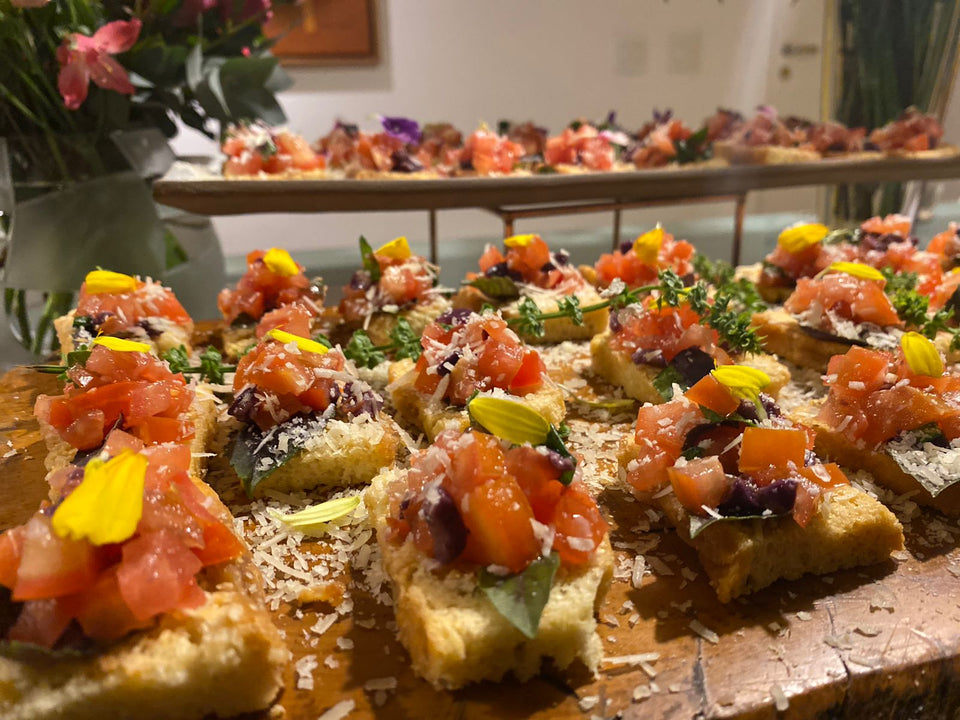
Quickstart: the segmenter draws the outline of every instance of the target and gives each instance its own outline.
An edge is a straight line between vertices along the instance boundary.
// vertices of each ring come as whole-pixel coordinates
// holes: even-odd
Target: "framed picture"
[[[264,26],[265,35],[278,40],[271,50],[284,65],[373,65],[379,62],[377,27],[377,0],[302,0],[293,4],[273,4],[273,18]]]

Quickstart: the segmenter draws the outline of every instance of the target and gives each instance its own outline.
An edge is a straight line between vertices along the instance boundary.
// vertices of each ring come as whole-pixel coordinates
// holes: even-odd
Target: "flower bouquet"
[[[4,304],[19,342],[38,354],[52,348],[51,319],[69,309],[73,293],[88,268],[97,264],[134,274],[162,276],[171,264],[183,260],[183,252],[159,218],[147,181],[164,173],[174,158],[166,142],[183,124],[216,138],[221,124],[242,119],[262,119],[274,125],[286,121],[274,95],[290,83],[272,55],[260,26],[270,15],[270,0],[101,0],[0,0],[0,177],[0,266],[4,273]],[[29,293],[37,295],[39,318],[32,317]]]

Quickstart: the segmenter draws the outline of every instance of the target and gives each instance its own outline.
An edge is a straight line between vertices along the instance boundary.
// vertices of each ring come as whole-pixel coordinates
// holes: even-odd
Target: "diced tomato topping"
[[[819,415],[821,420],[855,442],[860,441],[872,448],[903,433],[931,423],[937,424],[948,441],[960,436],[960,407],[954,397],[960,385],[955,375],[949,374],[933,379],[915,375],[901,358],[897,362],[891,353],[855,347],[843,355],[832,358],[828,367],[827,383],[831,389]]]
[[[78,609],[76,613],[76,619],[87,636],[103,642],[110,642],[121,638],[131,631],[149,624],[149,618],[138,619],[132,612],[121,594],[118,579],[118,566],[113,566],[103,573],[94,585],[77,597]]]
[[[567,486],[560,482],[559,456],[551,459],[551,450],[526,446],[514,447],[504,451],[500,439],[481,433],[451,431],[443,431],[430,449],[414,456],[405,481],[394,487],[393,513],[388,521],[393,541],[410,539],[421,552],[432,556],[434,549],[431,527],[421,511],[428,496],[435,495],[437,481],[455,503],[468,534],[459,562],[498,566],[514,573],[521,571],[544,552],[552,532],[552,546],[565,566],[581,564],[589,559],[609,528],[595,503],[577,479]]]
[[[239,361],[234,380],[234,390],[236,394],[253,385],[260,393],[268,393],[276,399],[276,403],[257,403],[250,417],[260,428],[266,430],[301,412],[308,413],[325,409],[331,402],[336,381],[328,375],[343,370],[345,359],[340,350],[332,349],[324,354],[296,349],[288,349],[288,345],[271,339],[259,343]]]
[[[124,601],[136,619],[143,620],[179,607],[196,607],[204,603],[204,594],[196,584],[195,575],[203,565],[199,559],[167,530],[159,530],[148,534],[139,536],[125,544],[123,550],[123,559],[117,571],[117,582]]]
[[[822,310],[836,313],[838,317],[860,323],[867,322],[884,327],[894,326],[899,327],[904,325],[883,289],[886,282],[859,278],[840,272],[834,272],[818,278],[803,278],[798,280],[796,289],[784,304],[785,309],[795,314],[803,313],[816,303]]]
[[[23,605],[17,619],[6,635],[9,640],[33,644],[48,648],[53,647],[73,619],[73,608],[75,604],[71,598],[50,598],[46,599],[27,600]]]
[[[704,407],[722,416],[726,416],[736,411],[740,404],[740,400],[733,395],[728,388],[715,379],[712,374],[708,374],[692,386],[685,394],[686,398],[697,405]]]
[[[792,515],[795,522],[801,527],[806,527],[819,508],[820,499],[822,494],[819,486],[815,485],[811,485],[804,482],[798,482],[796,488],[796,493]]]
[[[799,469],[799,473],[810,482],[822,488],[827,489],[849,484],[849,480],[836,463],[818,463],[817,464]]]
[[[695,253],[693,245],[685,240],[675,240],[673,235],[665,232],[655,263],[648,263],[638,255],[631,246],[625,253],[621,250],[601,255],[595,267],[598,283],[605,288],[615,279],[621,279],[628,287],[633,288],[657,282],[659,270],[670,269],[682,277],[693,273],[692,259]]]
[[[740,450],[739,470],[743,473],[748,473],[769,468],[789,468],[796,469],[804,467],[807,442],[807,434],[801,429],[746,427],[743,432]]]
[[[488,244],[479,260],[479,264],[481,272],[485,273],[493,267],[505,262],[505,257],[495,245]]]
[[[81,285],[76,312],[76,316],[106,316],[100,327],[101,334],[114,335],[136,325],[141,321],[150,318],[163,318],[179,325],[192,325],[192,319],[177,299],[171,290],[152,280],[145,281],[137,280],[137,289],[127,293],[87,293],[85,282]]]
[[[539,390],[542,386],[546,370],[544,363],[536,351],[528,349],[524,354],[519,368],[510,383],[509,389],[512,394],[522,396]]]
[[[544,153],[545,161],[551,165],[567,164],[580,165],[592,170],[609,170],[613,165],[614,152],[609,140],[600,134],[596,128],[584,122],[576,131],[568,127],[558,136],[554,136],[547,139]]]
[[[565,565],[581,565],[588,561],[608,530],[608,526],[595,502],[585,491],[581,485],[577,483],[564,488],[554,511],[555,534],[554,548]]]
[[[10,528],[0,535],[0,585],[12,590],[16,583],[18,567],[21,561],[22,549],[22,528]]]
[[[429,291],[436,285],[436,269],[423,256],[413,255],[407,258],[396,258],[374,253],[374,257],[380,268],[380,280],[375,284],[371,284],[369,276],[365,270],[358,271],[353,278],[362,277],[364,282],[352,282],[342,287],[343,298],[339,306],[339,310],[344,319],[351,322],[359,322],[365,320],[368,315],[387,306],[404,307],[416,303],[425,302],[431,298]]]
[[[85,541],[78,541],[62,538],[54,533],[49,519],[44,514],[36,514],[23,528],[21,555],[12,597],[16,601],[60,597],[78,592],[88,586],[96,576],[98,570],[96,557],[93,548]]]
[[[436,322],[427,326],[421,339],[422,353],[415,366],[416,371],[415,388],[424,395],[433,394],[442,381],[447,383],[442,397],[453,405],[464,405],[474,392],[499,388],[517,395],[523,395],[540,390],[546,376],[546,368],[537,352],[524,346],[518,337],[501,317],[493,314],[473,315],[450,329]]]
[[[471,165],[479,175],[502,174],[511,172],[524,153],[523,146],[506,138],[497,135],[489,130],[481,129],[469,136],[460,152],[460,163]]]
[[[115,351],[97,344],[83,367],[82,387],[70,381],[65,388],[63,395],[55,397],[39,396],[34,411],[40,419],[54,427],[65,441],[80,451],[95,448],[102,444],[108,431],[122,418],[122,428],[142,441],[150,443],[186,441],[194,435],[193,425],[183,417],[192,403],[193,393],[186,385],[182,375],[171,373],[166,363],[147,353]],[[74,377],[80,376],[78,365],[71,369]]]
[[[322,305],[325,293],[325,288],[312,285],[311,281],[305,276],[303,266],[297,263],[299,273],[289,276],[275,273],[267,266],[263,259],[266,254],[264,250],[254,250],[247,255],[247,269],[234,289],[224,288],[218,295],[218,306],[227,324],[232,323],[243,315],[251,321],[259,321],[265,313],[291,303],[297,303],[315,315]]]
[[[512,573],[520,572],[541,554],[541,547],[536,538],[530,520],[534,516],[528,501],[514,478],[507,476],[492,479],[471,491],[461,506],[463,521],[469,533],[468,541],[472,546],[473,557],[483,557],[483,562],[507,568]]]
[[[730,490],[731,481],[725,473],[718,457],[712,456],[691,460],[681,466],[670,467],[667,471],[670,482],[678,501],[691,513],[697,515],[705,515],[704,507],[713,509],[723,502]]]

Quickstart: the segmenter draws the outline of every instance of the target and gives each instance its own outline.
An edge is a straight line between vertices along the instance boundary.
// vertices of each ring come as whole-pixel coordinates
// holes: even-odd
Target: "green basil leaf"
[[[66,354],[65,362],[65,366],[69,368],[75,365],[81,365],[85,366],[86,362],[93,351],[86,345],[80,345],[74,350]]]
[[[501,300],[509,300],[518,298],[520,296],[519,289],[513,279],[507,276],[497,276],[491,277],[481,276],[467,283],[467,285],[478,289],[490,298]]]
[[[685,380],[675,368],[671,365],[666,365],[655,377],[652,383],[665,402],[673,399],[673,385],[677,383],[683,390],[689,389]]]
[[[225,367],[222,363],[222,355],[216,348],[209,346],[200,356],[200,378],[209,380],[212,383],[219,384],[223,384],[224,378]]]
[[[559,554],[554,553],[533,562],[521,573],[505,577],[495,575],[483,568],[478,572],[478,585],[497,611],[528,638],[536,637],[544,607],[547,603],[559,563]]]
[[[690,515],[690,520],[689,531],[691,539],[695,538],[707,528],[716,523],[723,522],[734,522],[750,520],[766,520],[783,517],[787,517],[789,513],[782,515],[773,514],[765,515],[733,516],[716,518],[711,516],[706,518],[694,515]]]
[[[938,440],[927,427],[923,426],[900,437],[889,441],[885,444],[884,452],[895,461],[902,471],[913,478],[934,497],[953,485],[960,481],[960,473],[956,469],[955,463],[951,461],[960,450],[952,447],[945,447],[931,440]]]
[[[359,239],[359,243],[363,268],[368,272],[373,283],[379,282],[381,275],[381,271],[380,266],[375,256],[372,248],[363,235]]]
[[[248,425],[234,439],[230,453],[230,462],[240,479],[245,492],[251,497],[259,484],[287,462],[301,452],[309,439],[323,430],[327,421],[321,417],[307,417],[299,415],[265,432],[253,424]],[[279,450],[279,442],[281,435],[286,437],[286,450]]]

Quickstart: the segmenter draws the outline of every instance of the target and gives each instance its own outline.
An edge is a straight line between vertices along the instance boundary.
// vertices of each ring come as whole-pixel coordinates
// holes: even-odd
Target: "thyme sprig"
[[[745,306],[738,291],[727,286],[716,289],[711,303],[708,285],[701,280],[688,288],[674,271],[667,269],[658,274],[658,283],[630,289],[621,283],[610,287],[606,300],[582,307],[576,297],[569,297],[559,301],[557,310],[543,313],[528,296],[518,304],[518,315],[506,320],[523,334],[541,337],[545,331],[544,321],[567,317],[577,325],[583,325],[583,315],[608,307],[614,312],[625,306],[639,302],[643,297],[656,293],[656,303],[676,308],[687,302],[693,310],[702,317],[705,324],[716,330],[724,341],[732,350],[742,352],[759,352],[761,348],[759,338],[751,326],[752,310]]]
[[[225,373],[236,372],[236,365],[224,365],[221,353],[215,347],[207,347],[200,356],[200,364],[196,366],[191,365],[185,346],[181,344],[179,347],[171,348],[161,354],[161,358],[167,361],[172,372],[186,374],[197,374],[200,380],[206,380],[215,384],[223,384]]]

